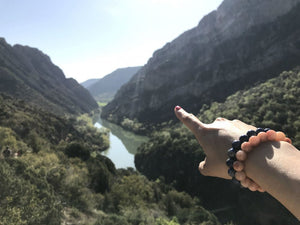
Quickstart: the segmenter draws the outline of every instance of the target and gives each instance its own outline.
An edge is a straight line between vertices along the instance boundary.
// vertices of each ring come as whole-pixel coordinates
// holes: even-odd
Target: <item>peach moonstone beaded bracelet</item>
[[[291,139],[287,138],[283,132],[276,132],[268,128],[258,128],[256,131],[252,130],[248,131],[246,135],[242,135],[238,140],[232,142],[232,147],[228,151],[228,157],[226,163],[229,168],[228,173],[232,178],[235,183],[240,183],[243,187],[248,188],[252,191],[256,191],[265,192],[260,186],[247,176],[244,170],[245,165],[244,163],[247,158],[247,153],[251,152],[253,149],[261,143],[269,141],[285,141],[291,144]]]

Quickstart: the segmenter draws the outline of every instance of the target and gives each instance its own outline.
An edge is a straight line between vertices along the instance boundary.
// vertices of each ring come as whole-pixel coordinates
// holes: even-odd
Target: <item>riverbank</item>
[[[105,151],[101,154],[111,159],[114,164],[115,164],[116,168],[125,168],[130,167],[135,168],[134,157],[137,152],[138,147],[149,139],[148,137],[142,135],[138,135],[130,131],[128,131],[117,125],[103,119],[99,119],[94,125],[95,127],[100,128],[105,128],[109,130],[109,137],[110,147]]]

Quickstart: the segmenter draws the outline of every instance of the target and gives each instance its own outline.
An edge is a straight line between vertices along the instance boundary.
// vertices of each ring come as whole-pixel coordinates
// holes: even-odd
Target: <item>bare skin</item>
[[[285,142],[268,142],[260,145],[250,153],[248,155],[248,159],[246,160],[245,171],[248,177],[254,181],[279,201],[300,220],[300,152],[292,145]],[[174,111],[178,119],[186,125],[193,133],[206,154],[205,160],[199,163],[199,169],[200,173],[206,176],[212,176],[227,179],[232,179],[227,173],[228,168],[225,163],[227,158],[227,151],[230,147],[233,140],[238,140],[238,138],[249,130],[254,130],[257,128],[237,120],[229,120],[222,118],[217,118],[212,124],[205,124],[192,114],[188,113],[180,107],[176,107]]]

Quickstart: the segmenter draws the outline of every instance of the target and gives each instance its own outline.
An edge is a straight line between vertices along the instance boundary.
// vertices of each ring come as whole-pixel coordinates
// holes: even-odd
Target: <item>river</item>
[[[104,127],[110,130],[109,137],[110,135],[110,148],[101,153],[111,159],[114,164],[115,164],[116,168],[125,168],[130,167],[135,168],[134,161],[134,156],[137,152],[137,147],[149,139],[145,136],[137,135],[131,132],[125,130],[121,127],[117,125],[101,119],[93,125],[98,128]]]

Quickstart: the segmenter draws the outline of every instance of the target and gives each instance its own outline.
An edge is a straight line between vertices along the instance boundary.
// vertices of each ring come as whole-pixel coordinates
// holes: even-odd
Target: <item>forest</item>
[[[192,134],[179,123],[171,122],[162,124],[152,131],[150,140],[141,146],[135,160],[137,171],[131,168],[117,170],[112,162],[100,153],[109,147],[108,131],[104,129],[96,129],[93,125],[92,118],[97,116],[97,111],[79,116],[60,116],[52,114],[25,102],[6,95],[0,95],[0,145],[2,151],[8,146],[15,155],[7,158],[1,156],[0,173],[0,203],[1,224],[60,224],[64,222],[96,225],[97,224],[173,224],[259,224],[264,217],[264,224],[298,224],[295,218],[277,202],[267,194],[251,193],[227,181],[215,178],[201,176],[197,170],[198,164],[205,156]],[[257,126],[268,127],[286,132],[296,147],[300,148],[300,116],[299,100],[300,92],[300,70],[297,68],[292,71],[283,72],[277,77],[255,86],[238,92],[227,98],[225,102],[215,102],[210,105],[203,105],[197,116],[204,122],[210,123],[218,116],[234,119],[239,119]],[[142,123],[134,128],[144,129]],[[125,126],[135,125],[128,121]],[[249,204],[241,204],[245,201]]]
[[[150,141],[141,146],[138,153],[135,157],[135,163],[138,170],[150,179],[154,180],[163,176],[166,182],[173,185],[177,190],[184,191],[200,199],[204,207],[214,212],[221,222],[233,221],[237,224],[298,224],[297,220],[275,200],[267,194],[252,193],[235,185],[230,181],[200,175],[197,170],[199,162],[203,160],[205,156],[203,151],[190,131],[181,124],[171,125],[165,124],[165,127],[158,131],[152,133]],[[215,118],[220,117],[231,119],[238,119],[258,127],[270,127],[276,130],[285,132],[292,140],[294,145],[299,149],[300,147],[300,87],[300,71],[298,67],[293,70],[283,72],[277,77],[269,80],[263,83],[241,90],[230,96],[223,102],[214,102],[210,105],[203,105],[197,116],[203,123],[209,123],[213,122]]]
[[[116,169],[113,163],[107,158],[101,155],[101,152],[109,147],[108,131],[104,129],[96,129],[93,125],[92,120],[99,112],[77,116],[68,115],[64,117],[52,114],[18,99],[2,94],[0,98],[0,144],[2,152],[7,146],[13,152],[9,158],[1,155],[0,174],[0,213],[1,219],[0,224],[6,225],[27,224],[34,225],[41,224],[85,224],[89,225],[110,224],[155,224],[162,225],[169,224],[173,225],[180,224],[219,224],[218,219],[210,212],[203,208],[198,198],[192,197],[187,193],[178,191],[170,185],[165,184],[163,179],[158,179],[151,181],[133,169]]]
[[[70,115],[60,116],[45,111],[24,101],[2,94],[0,98],[0,144],[2,152],[7,146],[12,150],[12,157],[1,156],[0,173],[0,203],[1,224],[50,224],[77,223],[94,225],[105,224],[154,224],[158,225],[177,224],[237,224],[298,224],[297,220],[275,200],[267,194],[251,193],[227,181],[200,175],[197,170],[198,164],[205,156],[192,134],[180,124],[171,121],[160,125],[151,132],[149,141],[141,146],[135,160],[137,171],[132,168],[124,169],[116,169],[113,163],[100,153],[109,147],[108,129],[96,129],[93,125],[93,118],[99,116],[99,111],[78,116]],[[234,119],[239,119],[255,125],[284,131],[292,140],[296,147],[300,147],[300,107],[300,68],[290,71],[285,71],[277,77],[255,86],[239,91],[222,102],[215,102],[210,105],[203,105],[197,116],[204,122],[210,123],[218,116]],[[124,119],[126,127],[134,126],[134,122]],[[143,123],[134,128],[144,130]]]

